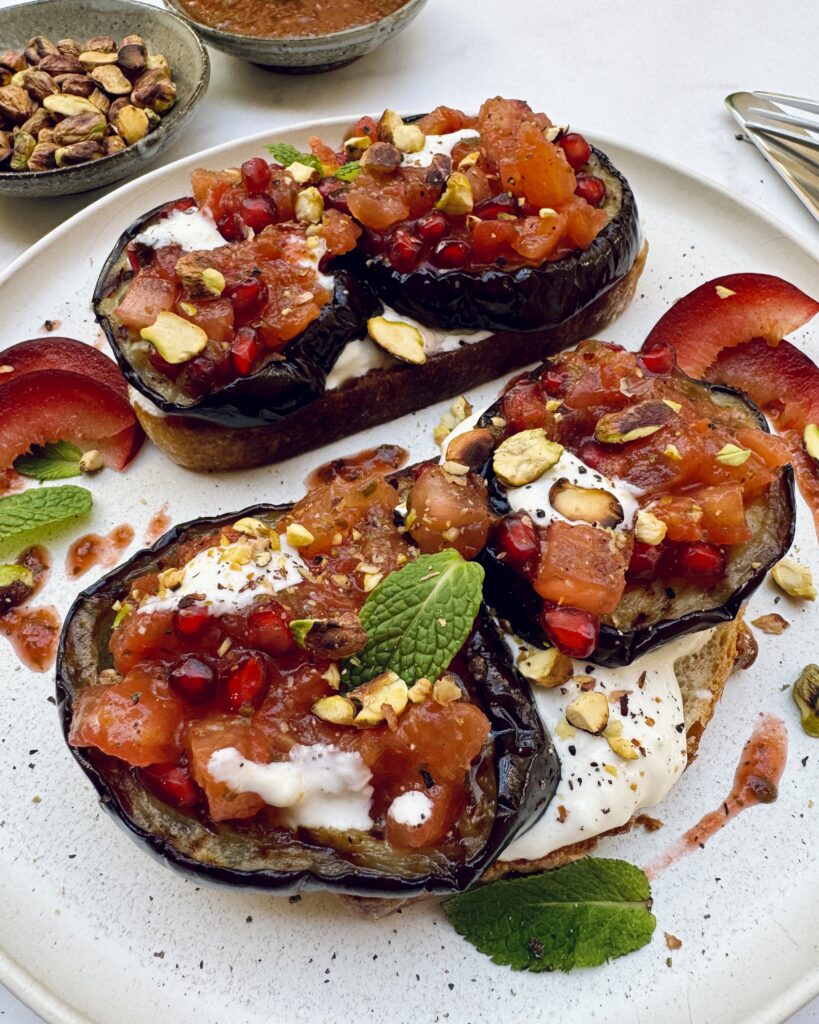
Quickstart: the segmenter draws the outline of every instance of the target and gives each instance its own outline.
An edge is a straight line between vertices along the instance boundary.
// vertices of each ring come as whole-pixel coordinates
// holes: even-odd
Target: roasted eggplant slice
[[[198,397],[183,392],[175,381],[152,365],[148,346],[140,337],[139,331],[122,323],[116,312],[136,274],[128,252],[134,253],[133,241],[177,210],[195,207],[194,200],[180,200],[164,204],[139,218],[126,229],[103,266],[93,296],[95,314],[130,385],[162,411],[231,426],[250,426],[281,421],[323,393],[326,377],[346,343],[366,333],[366,320],[382,308],[365,281],[343,269],[334,270],[333,296],[304,331],[292,339],[282,351],[271,351],[258,369],[246,376],[239,376]]]
[[[464,779],[462,801],[454,823],[437,846],[416,849],[398,848],[368,831],[297,827],[291,830],[271,823],[265,812],[241,821],[211,819],[201,804],[183,809],[159,798],[146,784],[142,771],[89,745],[70,749],[98,791],[103,805],[141,844],[173,866],[217,882],[279,892],[324,888],[352,894],[404,897],[423,892],[442,893],[462,890],[474,882],[512,838],[542,813],[555,790],[560,768],[551,741],[546,737],[528,688],[512,665],[488,615],[482,612],[454,664],[472,702],[479,707],[492,724],[489,739]],[[81,594],[65,620],[57,669],[57,694],[63,729],[68,738],[81,693],[100,682],[100,673],[113,665],[109,645],[115,614],[113,606],[131,592],[134,581],[148,578],[174,562],[173,553],[242,519],[273,526],[291,507],[262,505],[227,516],[184,523]]]
[[[553,467],[532,469],[528,487],[506,488],[497,477],[490,457],[482,470],[490,485],[491,502],[500,521],[480,559],[486,573],[485,598],[497,616],[528,642],[543,647],[562,644],[549,622],[560,620],[563,629],[598,628],[597,639],[581,654],[571,650],[571,631],[563,650],[604,666],[624,665],[669,641],[735,618],[742,606],[792,544],[795,519],[793,472],[779,440],[770,435],[764,416],[746,396],[730,388],[694,380],[672,367],[663,375],[639,367],[636,355],[594,343],[584,343],[577,352],[559,355],[516,382],[475,424],[493,431],[496,439],[548,435],[567,446]],[[665,412],[673,410],[673,417],[655,416],[659,424],[644,424],[636,436],[612,433],[607,444],[594,439],[595,423],[651,404],[640,396],[665,394]],[[606,493],[616,514],[604,521],[597,517]],[[592,509],[589,517],[577,521],[577,499]],[[560,502],[570,488],[574,501]]]
[[[605,182],[607,196],[604,208],[611,218],[587,249],[538,265],[510,269],[494,267],[477,271],[438,268],[426,263],[406,273],[394,268],[385,255],[366,254],[367,278],[387,305],[421,322],[448,330],[466,329],[531,332],[553,328],[585,308],[625,277],[637,259],[642,242],[637,207],[629,184],[604,153],[595,148],[587,166],[588,172]]]

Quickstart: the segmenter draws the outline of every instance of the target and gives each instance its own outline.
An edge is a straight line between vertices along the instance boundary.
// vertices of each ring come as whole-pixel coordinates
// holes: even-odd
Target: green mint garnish
[[[0,541],[86,514],[92,508],[92,496],[88,490],[74,485],[32,489],[0,499]]]
[[[130,603],[124,602],[117,612],[112,624],[112,630],[117,628],[131,613],[134,609]]]
[[[20,564],[6,564],[0,566],[0,588],[8,587],[15,583],[22,582],[26,587],[31,588],[34,586],[34,576],[30,569]]]
[[[304,649],[307,635],[310,631],[315,623],[316,619],[301,619],[299,620],[292,620],[289,625],[291,632],[296,643],[300,648]]]
[[[305,153],[301,152],[291,145],[284,143],[271,144],[266,147],[273,156],[276,161],[284,167],[288,167],[291,163],[298,162],[314,168],[322,175],[324,174],[323,166],[318,157],[311,153]]]
[[[343,181],[348,182],[353,181],[361,170],[361,166],[360,161],[356,160],[344,164],[335,171],[333,176]]]
[[[79,465],[83,452],[73,444],[63,441],[59,441],[41,446],[35,446],[30,453],[19,456],[14,463],[15,470],[22,475],[42,481],[48,481],[78,476],[81,472]]]
[[[650,941],[657,921],[651,911],[650,883],[643,871],[627,862],[613,859],[585,858],[552,871],[510,880],[500,880],[452,897],[443,906],[456,931],[497,964],[538,972],[596,966],[641,948]]]
[[[423,676],[433,680],[446,670],[469,634],[480,605],[484,572],[477,563],[465,561],[457,551],[450,549],[439,553],[421,556],[385,578],[370,594],[360,612],[361,624],[369,639],[364,648],[348,661],[345,670],[345,684],[350,687],[359,685],[386,671],[394,671],[410,685]]]

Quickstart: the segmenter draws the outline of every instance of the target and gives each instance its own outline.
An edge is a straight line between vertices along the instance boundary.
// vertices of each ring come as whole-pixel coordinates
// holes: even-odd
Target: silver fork
[[[819,121],[819,102],[805,98],[763,91],[734,93],[725,98],[726,105],[749,139],[760,151],[818,221],[819,219]],[[784,108],[799,111],[795,114]]]

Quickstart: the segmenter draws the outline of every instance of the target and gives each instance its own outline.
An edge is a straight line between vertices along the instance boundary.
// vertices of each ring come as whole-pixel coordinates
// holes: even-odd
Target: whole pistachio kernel
[[[771,575],[777,585],[787,594],[792,597],[808,600],[816,600],[817,594],[810,569],[789,557],[785,557],[776,564],[771,571]]]
[[[717,461],[724,465],[735,467],[741,466],[747,461],[751,454],[751,450],[741,448],[731,443],[726,443],[723,447],[716,455]]]
[[[665,401],[648,399],[636,403],[626,408],[605,414],[597,422],[594,433],[595,439],[604,443],[621,444],[649,436],[663,428],[676,413]]]
[[[140,334],[142,339],[153,344],[158,353],[166,362],[176,365],[187,362],[204,350],[208,341],[208,335],[202,328],[171,312],[161,311],[152,325],[141,329]]]
[[[803,729],[810,736],[819,738],[819,667],[815,664],[807,664],[793,686],[793,698],[799,709]]]
[[[356,714],[355,706],[348,698],[339,694],[319,698],[312,706],[313,713],[322,720],[337,725],[352,725]]]
[[[370,338],[383,349],[400,360],[417,365],[425,363],[427,358],[424,349],[424,340],[418,328],[405,322],[389,320],[382,316],[368,319],[367,327]]]
[[[227,285],[224,276],[218,269],[212,268],[207,268],[202,272],[201,279],[203,284],[209,293],[217,297],[221,295]]]
[[[806,425],[803,434],[803,439],[805,447],[809,455],[815,460],[819,461],[819,425],[812,423]]]

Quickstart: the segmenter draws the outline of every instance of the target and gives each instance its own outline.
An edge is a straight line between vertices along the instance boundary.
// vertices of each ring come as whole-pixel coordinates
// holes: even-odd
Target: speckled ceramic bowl
[[[154,161],[188,122],[198,101],[205,93],[209,77],[209,58],[199,38],[183,19],[163,10],[130,0],[36,0],[5,8],[0,13],[0,50],[22,49],[31,37],[40,34],[54,40],[70,37],[82,41],[96,35],[110,35],[118,39],[130,34],[138,34],[144,38],[150,52],[164,54],[170,64],[177,89],[177,102],[162,118],[160,125],[142,140],[117,153],[88,163],[36,172],[0,170],[0,194],[28,197],[55,196],[88,191],[132,175]]]
[[[187,20],[208,44],[232,56],[282,72],[295,74],[327,71],[347,64],[371,52],[405,28],[418,15],[427,0],[409,0],[395,12],[367,25],[321,36],[261,37],[221,31],[191,19],[177,0],[164,0],[166,6]]]

